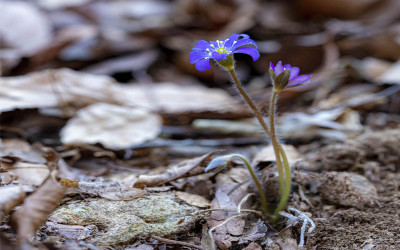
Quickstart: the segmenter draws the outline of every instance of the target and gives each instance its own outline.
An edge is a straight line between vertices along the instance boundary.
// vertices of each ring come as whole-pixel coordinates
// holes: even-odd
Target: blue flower
[[[227,39],[223,41],[213,41],[209,42],[202,40],[198,41],[195,47],[192,48],[193,52],[190,53],[190,64],[196,64],[196,68],[200,71],[204,71],[212,68],[209,63],[209,60],[212,59],[216,60],[221,66],[225,67],[224,60],[228,59],[230,68],[230,65],[233,69],[233,60],[232,55],[236,53],[241,53],[250,55],[255,62],[261,56],[257,50],[257,46],[253,40],[249,39],[249,36],[245,34],[234,34]]]
[[[281,90],[285,88],[294,87],[306,84],[312,75],[313,74],[305,75],[299,75],[300,69],[297,67],[293,67],[289,64],[284,65],[283,66],[281,61],[279,61],[276,65],[275,67],[271,61],[270,66],[270,71],[272,78],[274,82],[274,87],[278,89],[276,90]]]

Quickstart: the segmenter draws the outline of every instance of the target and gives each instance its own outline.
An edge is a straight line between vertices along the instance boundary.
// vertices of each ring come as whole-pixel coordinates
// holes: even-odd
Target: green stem
[[[285,179],[283,172],[282,167],[278,168],[279,178],[279,182],[281,198],[275,211],[274,216],[275,222],[279,217],[279,213],[285,206],[287,202],[288,198],[290,194],[291,184],[291,180],[290,169],[287,157],[285,152],[282,146],[277,139],[273,144],[275,144],[274,149],[275,152],[279,151],[280,156],[276,157],[277,165],[281,158],[283,159],[284,168],[286,175],[286,181],[282,181]],[[259,123],[262,127],[267,135],[272,138],[270,130],[267,125],[261,113],[243,88],[234,70],[228,70],[228,71],[237,89],[244,99],[255,115]],[[273,100],[272,111],[273,112],[269,114],[274,116],[275,110],[275,100]],[[276,99],[276,95],[272,98]]]
[[[229,70],[231,71],[228,71],[237,89],[244,99],[248,105],[252,110],[256,117],[258,121],[266,133],[270,136],[271,136],[270,130],[269,129],[261,113],[255,105],[251,99],[248,95],[246,91],[243,89],[242,85],[238,79],[238,78],[234,70]]]
[[[247,160],[247,159],[240,155],[235,154],[233,156],[241,159],[245,164],[254,182],[259,193],[261,206],[262,212],[264,216],[267,216],[268,214],[268,204],[267,202],[265,193],[260,181],[255,173],[255,171]]]
[[[280,200],[276,209],[273,216],[273,222],[276,222],[279,218],[279,212],[283,210],[287,203],[288,199],[290,195],[291,187],[291,173],[290,168],[286,154],[281,145],[277,139],[275,129],[275,117],[276,97],[279,92],[274,91],[271,98],[270,111],[269,115],[270,117],[270,127],[271,137],[276,157],[279,176],[280,196]],[[282,167],[281,156],[283,161],[284,169]],[[283,170],[285,174],[285,179],[283,174]]]
[[[273,92],[270,102],[269,112],[270,124],[270,134],[274,151],[275,155],[276,161],[279,177],[279,193],[281,198],[282,198],[284,191],[285,187],[284,186],[284,170],[282,164],[281,155],[280,150],[279,143],[276,137],[275,126],[275,115],[276,97],[277,93]]]

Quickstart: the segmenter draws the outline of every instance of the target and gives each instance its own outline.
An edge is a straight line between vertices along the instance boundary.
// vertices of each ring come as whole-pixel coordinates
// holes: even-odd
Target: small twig
[[[201,250],[203,250],[203,248],[199,246],[190,243],[179,241],[177,241],[156,236],[152,236],[152,238],[156,240],[167,244],[174,245],[179,245],[193,248]]]
[[[242,206],[244,202],[246,202],[249,197],[255,194],[251,193],[248,193],[239,203],[237,207],[237,213],[240,214],[241,214],[241,206]]]

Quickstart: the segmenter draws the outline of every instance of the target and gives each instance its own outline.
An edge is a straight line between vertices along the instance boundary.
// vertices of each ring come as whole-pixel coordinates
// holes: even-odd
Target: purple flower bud
[[[270,66],[270,71],[274,86],[275,91],[280,91],[286,88],[294,87],[306,84],[312,75],[313,74],[305,75],[299,75],[300,69],[297,67],[293,67],[289,64],[287,64],[282,66],[282,62],[280,60],[276,65],[276,67],[271,61]]]
[[[200,71],[204,71],[210,69],[211,67],[209,63],[209,59],[213,59],[219,63],[223,67],[231,71],[234,67],[233,54],[237,53],[241,53],[250,55],[255,62],[260,56],[257,46],[253,40],[249,39],[249,36],[245,34],[234,34],[227,39],[223,41],[215,41],[207,42],[203,40],[198,41],[195,47],[192,48],[193,51],[190,54],[190,64],[196,64],[196,68]]]

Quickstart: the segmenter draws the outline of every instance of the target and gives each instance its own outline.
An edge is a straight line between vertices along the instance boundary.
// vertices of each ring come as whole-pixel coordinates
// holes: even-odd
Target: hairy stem
[[[270,126],[271,138],[273,145],[276,157],[279,176],[280,200],[276,209],[273,216],[273,222],[276,222],[279,218],[279,212],[283,210],[288,200],[290,194],[291,188],[291,173],[290,168],[286,154],[276,137],[275,124],[275,116],[276,102],[276,98],[279,92],[274,91],[271,98],[270,109],[269,117],[270,115]],[[282,165],[281,156],[283,161],[283,168]],[[283,177],[283,172],[285,173]]]
[[[228,71],[237,89],[250,108],[251,108],[257,119],[260,124],[266,133],[270,136],[271,136],[270,130],[269,129],[261,113],[255,105],[254,103],[248,95],[246,91],[243,89],[242,85],[238,79],[238,78],[234,70],[229,70],[231,71]]]
[[[284,170],[282,164],[281,155],[280,150],[279,143],[276,137],[275,126],[275,117],[276,97],[277,93],[273,92],[270,102],[269,112],[270,124],[270,135],[275,155],[277,167],[279,175],[279,190],[280,198],[282,199],[285,187],[284,186]]]
[[[255,173],[254,169],[252,167],[245,157],[241,156],[242,155],[235,154],[233,156],[241,159],[245,164],[255,184],[260,196],[260,200],[262,212],[264,216],[267,216],[268,214],[268,204],[267,202],[265,193],[260,181]]]

